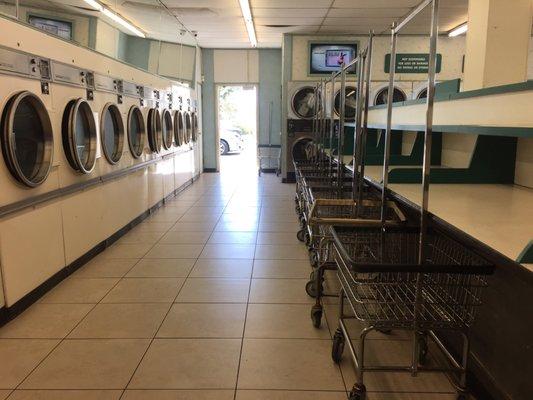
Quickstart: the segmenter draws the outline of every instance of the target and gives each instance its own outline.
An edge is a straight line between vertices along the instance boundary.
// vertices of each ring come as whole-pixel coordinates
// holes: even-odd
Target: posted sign
[[[396,55],[396,61],[395,72],[398,73],[410,74],[419,73],[428,73],[429,67],[429,54],[425,53],[401,53]],[[442,54],[437,54],[436,65],[436,71],[438,74],[441,70],[442,58]],[[385,72],[389,74],[390,68],[390,59],[391,55],[387,54],[385,57]]]

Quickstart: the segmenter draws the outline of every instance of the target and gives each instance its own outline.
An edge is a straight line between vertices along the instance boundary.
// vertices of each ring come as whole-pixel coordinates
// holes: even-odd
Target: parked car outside
[[[221,155],[225,155],[231,153],[239,153],[244,150],[244,142],[240,130],[233,128],[226,129],[222,128],[220,131],[220,138],[219,149]]]

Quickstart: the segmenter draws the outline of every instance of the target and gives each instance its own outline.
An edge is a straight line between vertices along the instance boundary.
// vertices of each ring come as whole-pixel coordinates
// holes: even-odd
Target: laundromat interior
[[[533,394],[533,0],[0,0],[0,400],[531,400]]]

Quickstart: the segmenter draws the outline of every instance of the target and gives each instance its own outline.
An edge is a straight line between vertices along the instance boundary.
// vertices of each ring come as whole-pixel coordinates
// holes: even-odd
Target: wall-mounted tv
[[[309,45],[309,75],[328,75],[339,70],[342,63],[346,64],[352,61],[356,57],[358,49],[358,42],[344,43],[317,43],[311,42]],[[352,66],[347,72],[351,74],[355,74],[356,66]]]

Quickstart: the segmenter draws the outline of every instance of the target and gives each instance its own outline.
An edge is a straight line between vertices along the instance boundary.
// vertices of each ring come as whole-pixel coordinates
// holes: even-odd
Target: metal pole
[[[364,75],[366,56],[361,52],[359,56],[359,61],[357,70],[358,80],[357,78],[356,107],[356,120],[354,134],[353,170],[352,193],[352,199],[355,201],[358,197],[359,180],[361,179],[359,172],[359,168],[362,154],[361,144],[362,124],[362,115],[363,95],[362,97]],[[357,213],[359,210],[359,206],[357,206]]]
[[[344,133],[345,105],[345,100],[344,96],[346,83],[346,71],[344,68],[344,63],[341,66],[341,80],[339,104],[339,151],[338,158],[339,156],[338,172],[337,181],[338,179],[339,190],[340,192],[342,185],[342,178],[344,167],[343,154],[344,156]]]
[[[432,135],[433,131],[433,118],[435,87],[436,63],[436,58],[438,31],[439,0],[434,0],[432,6],[432,12],[431,31],[429,55],[428,90],[426,117],[426,128],[424,138],[424,152],[422,178],[422,198],[421,221],[419,256],[419,262],[423,264],[424,258],[424,251],[427,226],[427,217],[429,197],[429,190],[431,163]]]
[[[334,131],[334,114],[335,98],[334,94],[335,82],[335,73],[332,73],[331,82],[331,99],[330,104],[331,102],[330,115],[330,155],[329,164],[330,168],[329,170],[331,175],[333,171],[333,159],[334,155],[333,153]]]
[[[312,127],[313,135],[315,139],[314,154],[312,154],[312,156],[315,162],[318,161],[317,155],[318,135],[317,131],[318,115],[317,103],[318,93],[318,84],[316,84],[314,88],[313,107],[313,125]]]
[[[362,148],[361,171],[360,169],[361,178],[359,183],[360,185],[358,191],[359,196],[357,201],[358,207],[362,202],[363,198],[363,186],[365,165],[367,136],[368,134],[368,112],[370,97],[371,72],[372,64],[372,53],[374,32],[370,30],[367,54],[365,80],[366,82],[364,96],[363,122],[362,139],[361,144]],[[357,211],[359,215],[359,207]]]
[[[386,217],[386,195],[388,183],[388,174],[390,153],[390,149],[392,118],[392,109],[395,75],[396,48],[397,38],[397,34],[395,31],[395,23],[393,23],[391,30],[391,58],[390,65],[389,82],[387,106],[387,124],[385,136],[384,161],[383,164],[383,182],[382,199],[381,222],[384,226]]]

